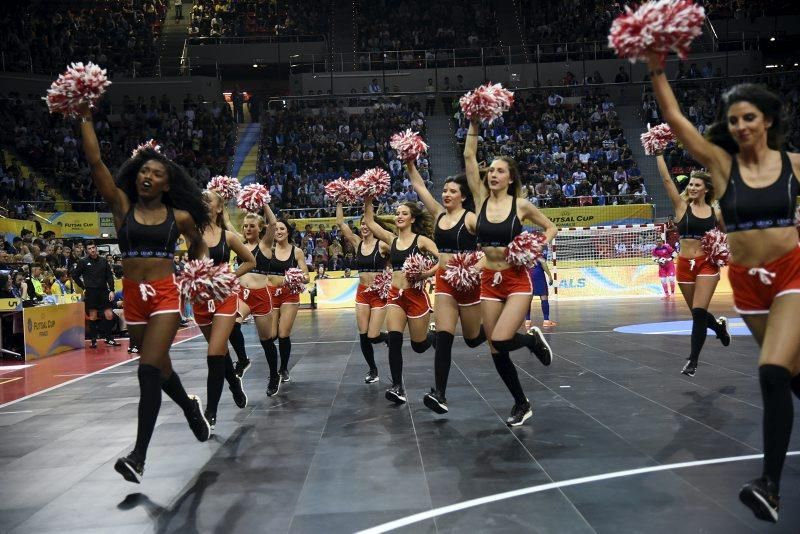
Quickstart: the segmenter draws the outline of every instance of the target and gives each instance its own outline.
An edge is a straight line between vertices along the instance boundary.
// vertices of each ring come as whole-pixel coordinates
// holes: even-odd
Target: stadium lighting
[[[773,42],[777,39],[773,36],[769,38],[770,42]]]

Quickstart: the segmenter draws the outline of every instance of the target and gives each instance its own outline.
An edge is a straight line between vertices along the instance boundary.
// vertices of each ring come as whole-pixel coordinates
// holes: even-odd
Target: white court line
[[[100,370],[84,375],[78,377],[45,389],[6,403],[4,404],[0,404],[0,409],[13,405],[17,403],[40,395],[54,390],[74,383],[84,379],[104,372],[115,368],[138,360],[140,356],[135,356],[128,360],[122,361]],[[188,341],[194,340],[198,337],[202,336],[202,334],[198,334],[194,336],[174,343],[173,342],[172,347]]]
[[[0,412],[0,415],[21,414],[24,413],[33,413],[33,410],[24,410],[22,411],[14,411],[4,412]]]
[[[0,366],[0,374],[3,374],[7,372],[13,372],[11,371],[21,370],[30,367],[31,367],[35,364],[26,364],[22,365],[16,365]]]
[[[748,455],[660,465],[608,473],[571,479],[539,485],[482,497],[416,514],[357,532],[356,534],[379,534],[403,527],[428,519],[469,508],[530,494],[566,487],[619,478],[662,471],[717,464],[754,460],[764,458],[762,454]],[[795,456],[800,455],[800,451],[787,452],[787,456]]]

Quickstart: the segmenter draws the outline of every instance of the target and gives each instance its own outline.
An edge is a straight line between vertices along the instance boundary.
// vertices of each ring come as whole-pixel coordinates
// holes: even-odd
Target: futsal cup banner
[[[30,221],[4,218],[0,220],[0,234],[4,236],[6,241],[12,242],[13,238],[21,235],[22,230],[26,229],[38,234],[37,221]],[[61,228],[55,225],[44,222],[38,222],[42,232],[53,231],[57,237],[62,237]]]
[[[638,224],[645,224],[654,222],[654,206],[647,204],[594,206],[559,208],[544,208],[540,211],[559,227],[581,227]]]
[[[63,212],[47,213],[43,212],[37,214],[49,220],[53,224],[61,228],[62,237],[96,237],[100,236],[100,214],[96,212]]]
[[[647,265],[603,267],[581,267],[557,269],[558,287],[558,298],[609,298],[625,296],[648,296],[659,297],[663,295],[663,291],[658,274],[658,266],[653,264]],[[727,275],[727,268],[723,268],[720,280],[715,293],[731,293]],[[676,285],[676,299],[681,298],[679,290]]]
[[[26,361],[40,358],[83,347],[85,335],[85,318],[84,303],[77,303],[24,308],[23,313],[25,352]]]

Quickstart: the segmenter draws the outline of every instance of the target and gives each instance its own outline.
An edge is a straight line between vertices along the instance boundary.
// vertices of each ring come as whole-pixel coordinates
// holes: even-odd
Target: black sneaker
[[[97,347],[97,340],[92,338],[90,346],[92,349],[96,349]]]
[[[127,352],[130,354],[138,354],[139,352],[139,348],[134,345],[129,345]]]
[[[779,503],[780,499],[776,488],[774,484],[765,478],[758,478],[744,485],[739,492],[739,497],[740,501],[751,509],[756,517],[762,520],[777,523],[778,519]]]
[[[274,378],[270,377],[266,391],[266,395],[269,397],[275,396],[279,392],[280,388],[280,382],[281,384],[280,375]]]
[[[397,404],[401,404],[406,403],[407,399],[403,386],[394,385],[386,391],[385,395],[386,399]]]
[[[689,377],[694,377],[696,373],[697,367],[698,362],[690,360],[687,360],[687,362],[683,368],[681,372],[685,375]]]
[[[426,394],[423,399],[423,402],[426,407],[438,414],[443,414],[448,412],[447,402],[444,396],[433,388],[432,387],[430,393]]]
[[[197,440],[201,442],[205,442],[209,439],[211,431],[211,426],[204,414],[201,401],[196,395],[188,395],[192,402],[192,406],[190,410],[184,413],[189,425]]]
[[[723,332],[716,337],[721,340],[722,345],[726,347],[730,345],[731,341],[731,337],[728,328],[728,318],[722,316],[717,319],[717,323],[721,328]]]
[[[526,420],[532,416],[532,410],[530,402],[527,401],[523,404],[515,404],[512,410],[510,417],[506,420],[506,424],[510,427],[519,426],[523,424]]]
[[[114,469],[123,476],[124,479],[130,482],[139,484],[143,476],[144,466],[144,461],[139,459],[135,453],[132,452],[124,457],[118,459],[114,465]]]
[[[527,335],[534,337],[534,347],[531,352],[540,360],[543,365],[547,366],[551,365],[553,358],[552,351],[548,343],[539,327],[534,326],[528,330]]]
[[[243,359],[237,360],[235,364],[235,374],[241,378],[243,378],[246,372],[251,366],[251,360],[247,358]]]
[[[207,422],[210,429],[210,433],[212,433],[215,428],[216,420],[216,414],[211,414],[207,409],[204,413],[204,416]]]
[[[121,344],[112,338],[108,338],[105,340],[105,344],[109,346],[118,346]]]
[[[287,383],[291,381],[291,378],[288,372],[289,371],[285,369],[279,371],[280,378],[281,382],[285,382]]]
[[[370,369],[369,373],[364,377],[364,381],[368,384],[375,383],[379,381],[379,377],[377,369]]]
[[[232,382],[229,386],[234,401],[238,408],[242,409],[246,407],[248,402],[247,396],[243,389],[242,379],[238,376],[234,375]]]

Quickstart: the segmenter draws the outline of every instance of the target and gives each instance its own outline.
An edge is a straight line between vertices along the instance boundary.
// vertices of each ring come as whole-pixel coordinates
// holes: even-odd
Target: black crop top
[[[269,274],[269,269],[271,260],[264,255],[258,245],[253,249],[251,251],[255,258],[256,264],[255,268],[248,272],[248,273],[265,275]],[[237,263],[241,264],[244,261],[241,257],[237,256]]]
[[[166,206],[167,210],[166,218],[162,223],[154,225],[145,225],[136,221],[134,213],[134,207],[130,208],[118,233],[118,240],[122,258],[156,258],[161,259],[174,257],[175,249],[180,233],[174,215],[173,210],[170,206]]]
[[[209,258],[213,261],[214,265],[218,265],[229,262],[231,250],[227,243],[225,230],[221,230],[221,237],[219,243],[213,247],[209,247]]]
[[[727,232],[786,227],[794,226],[796,201],[800,188],[794,175],[790,158],[786,152],[781,152],[782,168],[778,179],[767,187],[753,188],[747,185],[740,175],[737,158],[733,156],[729,182],[725,192],[719,201]]]
[[[397,247],[398,238],[395,238],[392,243],[390,253],[390,263],[394,269],[400,269],[403,265],[406,259],[412,254],[420,252],[417,241],[418,241],[419,235],[415,235],[414,239],[410,247],[406,249],[400,250]]]
[[[295,256],[295,246],[292,245],[289,258],[285,260],[281,260],[277,258],[277,251],[273,250],[272,258],[269,261],[268,274],[278,276],[284,276],[286,271],[290,268],[295,268],[298,266]]]
[[[356,251],[355,268],[358,272],[382,272],[387,261],[381,253],[380,242],[376,242],[373,252],[367,255],[362,254],[362,249],[363,241],[361,241],[358,246]]]
[[[468,212],[465,210],[461,218],[455,226],[447,230],[440,228],[439,223],[446,213],[441,213],[437,220],[434,231],[434,241],[439,251],[443,253],[455,253],[473,251],[477,249],[477,237],[469,232],[466,226],[465,220]]]
[[[476,233],[477,243],[482,246],[499,247],[507,247],[510,242],[523,231],[521,222],[517,216],[516,203],[516,199],[512,199],[511,211],[505,220],[499,223],[495,223],[488,221],[486,214],[486,207],[488,200],[484,202],[479,212],[476,227]]]
[[[688,204],[684,215],[676,225],[681,239],[702,239],[706,232],[714,229],[717,225],[717,219],[712,206],[711,210],[712,212],[710,216],[706,218],[699,218],[694,215],[691,208],[691,204]]]

